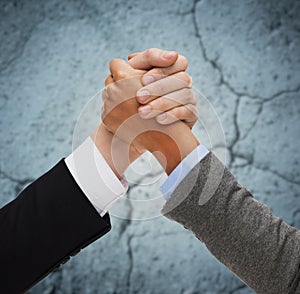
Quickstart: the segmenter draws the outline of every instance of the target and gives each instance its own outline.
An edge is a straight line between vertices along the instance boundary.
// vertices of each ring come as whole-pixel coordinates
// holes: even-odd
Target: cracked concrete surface
[[[205,94],[216,110],[226,135],[227,151],[227,164],[242,183],[261,201],[267,204],[275,214],[294,226],[300,227],[300,189],[299,156],[300,70],[300,2],[291,0],[283,1],[219,1],[215,0],[147,1],[124,0],[110,1],[9,1],[0,2],[0,28],[2,36],[0,62],[0,155],[1,206],[7,203],[26,185],[71,152],[72,135],[75,123],[86,101],[100,90],[107,72],[107,66],[110,59],[116,57],[124,58],[131,52],[153,47],[174,49],[187,56],[190,62],[189,71],[193,78],[194,86]],[[87,248],[65,265],[38,284],[28,293],[253,293],[244,285],[222,265],[210,255],[206,248],[186,230],[162,217],[140,222],[120,219],[112,217],[113,228],[111,232]],[[134,199],[146,199],[151,192],[132,184],[128,197]],[[127,214],[131,215],[132,211],[128,206]],[[199,139],[206,144],[206,139]]]

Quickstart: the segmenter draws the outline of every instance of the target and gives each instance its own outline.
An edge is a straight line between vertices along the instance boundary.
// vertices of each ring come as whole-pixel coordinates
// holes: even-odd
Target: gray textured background
[[[128,53],[154,47],[173,49],[187,56],[190,62],[189,72],[193,77],[194,85],[205,93],[217,111],[226,134],[228,157],[227,164],[238,178],[245,185],[276,214],[295,226],[300,227],[300,171],[299,167],[300,103],[299,99],[300,81],[299,77],[300,61],[300,2],[291,0],[209,1],[146,1],[98,1],[94,0],[72,1],[1,1],[0,24],[1,37],[0,50],[0,97],[1,205],[7,203],[27,184],[43,173],[60,159],[70,153],[74,124],[85,102],[102,87],[109,60],[114,57],[126,57]],[[160,217],[146,221],[129,221],[113,218],[113,230],[103,238],[94,243],[65,265],[37,285],[29,293],[234,293],[252,293],[240,281],[214,258],[188,231],[164,218]],[[139,186],[133,186],[129,195],[140,195]]]

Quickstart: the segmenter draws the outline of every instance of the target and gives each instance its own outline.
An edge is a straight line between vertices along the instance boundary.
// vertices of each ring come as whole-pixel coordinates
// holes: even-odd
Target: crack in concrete
[[[0,171],[0,176],[5,179],[6,179],[16,184],[15,187],[15,197],[23,190],[24,186],[28,184],[33,182],[35,179],[27,177],[23,179],[18,179],[9,175],[2,171]]]
[[[134,235],[129,235],[129,237],[127,239],[127,244],[129,260],[129,268],[127,276],[126,283],[127,293],[130,293],[131,287],[131,278],[133,270],[133,254],[131,244],[132,238],[133,240]]]
[[[263,101],[261,102],[264,103],[269,102],[280,96],[285,94],[296,93],[300,91],[300,85],[298,86],[294,89],[289,90],[287,89],[288,90],[283,90],[278,92],[271,96],[267,98],[262,98]]]
[[[300,185],[300,181],[295,180],[288,177],[279,173],[279,172],[273,170],[268,167],[263,167],[258,165],[254,163],[252,165],[253,167],[262,171],[267,171],[279,177],[285,181],[291,183],[291,184]]]
[[[257,113],[257,117],[255,121],[251,127],[250,130],[254,128],[257,120],[263,109],[263,103],[269,102],[282,95],[285,94],[298,92],[300,89],[300,85],[293,89],[288,89],[282,90],[274,94],[269,97],[267,97],[252,95],[246,92],[240,92],[233,87],[230,82],[225,79],[223,72],[222,67],[218,62],[218,57],[214,60],[208,57],[206,48],[203,41],[197,22],[196,15],[196,9],[201,0],[195,0],[191,11],[193,23],[195,31],[195,35],[199,42],[200,47],[204,60],[210,64],[218,73],[220,77],[219,82],[219,86],[223,85],[233,94],[237,97],[237,100],[233,119],[235,128],[235,133],[236,133],[235,137],[233,141],[228,148],[230,154],[231,159],[229,165],[230,168],[235,160],[235,154],[233,150],[234,147],[239,140],[241,136],[240,131],[237,120],[238,111],[238,107],[240,102],[241,97],[250,97],[248,98],[259,100],[261,104],[261,107]]]
[[[13,182],[23,185],[29,182],[35,181],[33,180],[35,179],[31,178],[18,179],[9,175],[2,171],[0,171],[0,176]]]
[[[236,102],[234,114],[233,119],[233,121],[235,129],[235,137],[230,145],[229,147],[228,145],[228,150],[230,154],[230,157],[229,168],[231,168],[233,163],[234,163],[235,159],[235,155],[233,149],[235,145],[236,145],[240,138],[240,132],[237,120],[238,118],[238,109],[240,102],[241,97],[238,97]]]
[[[133,237],[133,235],[129,233],[125,241],[127,246],[127,252],[129,260],[129,267],[126,279],[127,294],[128,293],[130,292],[131,284],[130,284],[132,269],[133,271],[133,255],[131,245],[131,240]],[[126,219],[123,219],[120,225],[120,239],[128,229],[132,221],[131,219],[132,217],[132,210],[133,208],[130,201],[127,201],[127,202],[129,206],[127,216],[126,214]],[[133,186],[138,185],[137,183],[134,185],[129,185],[127,193],[129,199]]]
[[[132,213],[133,207],[130,201],[127,201],[129,207],[128,212],[126,216],[126,219],[123,219],[120,226],[120,237],[121,237],[130,225],[132,221],[131,219],[132,217]],[[132,191],[133,193],[134,188],[138,187],[142,182],[144,180],[149,177],[152,177],[158,175],[155,173],[149,173],[142,177],[134,183],[129,185],[127,192],[127,198],[130,199],[131,195]]]
[[[21,38],[21,41],[19,45],[18,43],[18,50],[16,50],[16,55],[1,64],[0,65],[0,74],[5,71],[17,60],[22,56],[25,50],[27,44],[31,38],[33,33],[36,29],[45,19],[45,14],[43,10],[41,14],[41,19],[36,22],[29,30],[26,35]]]
[[[21,38],[23,39],[19,47],[21,49],[17,50],[17,54],[10,59],[3,63],[0,67],[0,74],[6,70],[18,59],[23,55],[26,45],[31,37],[32,31],[32,30],[28,33],[28,37]]]
[[[135,235],[134,234],[130,234],[127,240],[128,253],[129,259],[129,269],[126,282],[127,292],[127,293],[131,293],[131,279],[133,270],[134,262],[133,253],[131,243],[134,238],[140,238],[145,236],[149,233],[147,232],[143,232],[143,233]]]
[[[186,16],[194,13],[194,5],[193,3],[193,7],[191,8],[192,9],[184,12],[177,11],[176,13],[173,14],[181,16]],[[172,14],[171,12],[170,14]]]
[[[237,101],[235,106],[235,110],[233,119],[235,128],[235,137],[232,142],[228,148],[230,154],[230,158],[229,167],[231,167],[235,159],[235,155],[234,154],[233,149],[236,143],[239,141],[240,137],[240,132],[237,121],[237,112],[241,97],[242,96],[250,96],[248,95],[242,95],[242,93],[238,93],[224,78],[223,73],[221,67],[217,64],[217,60],[212,60],[208,58],[206,51],[198,26],[196,18],[196,9],[197,5],[202,0],[195,0],[194,3],[192,11],[192,16],[195,33],[196,37],[199,41],[200,46],[203,57],[205,61],[211,64],[212,68],[216,69],[220,76],[219,86],[223,85],[222,84],[226,86],[230,91],[232,93],[236,96],[237,96]]]
[[[235,164],[234,166],[239,168],[241,167],[252,166],[254,158],[253,160],[253,156],[248,157],[243,155],[244,154],[235,154],[235,158],[238,158],[243,159],[247,161],[247,163],[241,164]]]
[[[258,121],[259,117],[261,114],[263,110],[264,103],[262,102],[259,103],[259,108],[256,114],[256,117],[254,121],[250,126],[248,130],[244,135],[245,136],[241,136],[240,139],[242,140],[246,139],[252,130],[256,125]],[[237,110],[238,112],[238,109]],[[238,113],[237,114],[238,116]]]
[[[146,232],[145,232],[140,235],[136,235],[134,234],[128,233],[128,236],[126,240],[128,259],[129,257],[129,267],[126,282],[127,293],[130,293],[131,289],[131,278],[133,270],[134,263],[133,258],[133,253],[131,245],[131,242],[133,238],[146,235],[148,233]],[[127,216],[126,217],[128,218],[123,220],[120,226],[120,239],[128,229],[130,226],[132,222],[131,217],[132,219],[132,212],[133,208],[132,204],[128,201],[129,208]],[[133,184],[129,185],[127,193],[129,200],[130,198],[132,191],[133,193],[134,188],[138,187],[145,178],[152,177],[156,175],[155,173],[148,173]]]
[[[295,218],[298,213],[300,213],[300,208],[296,210],[293,212],[293,218]]]
[[[286,94],[294,93],[298,93],[300,91],[300,87],[297,88],[293,90],[291,90],[283,91],[277,95],[267,100],[261,101],[259,101],[259,106],[258,110],[256,114],[256,117],[254,121],[250,126],[247,132],[247,133],[244,134],[244,136],[240,136],[240,137],[241,140],[245,140],[256,125],[263,110],[265,103],[267,103],[274,100],[274,99]],[[242,155],[234,152],[232,148],[230,153],[232,157],[233,158],[239,157],[247,160],[250,158],[245,157]],[[241,165],[237,165],[240,167],[254,163],[253,162],[253,158],[252,157],[248,164]],[[237,108],[234,114],[235,117],[239,116],[238,115],[238,108]],[[239,128],[237,123],[236,121],[235,126],[237,128]],[[243,97],[248,97],[246,96],[241,96],[240,99],[243,99]],[[236,141],[234,145],[237,143]]]
[[[240,155],[235,155],[237,159],[238,158],[244,159],[248,162],[244,164],[235,165],[236,168],[250,166],[262,171],[269,172],[285,181],[298,186],[299,184],[300,186],[300,181],[295,180],[288,177],[268,167],[263,167],[255,163],[253,157],[251,157],[249,158],[239,154]]]
[[[197,4],[199,4],[201,0],[195,0],[194,3],[193,8],[191,12],[193,16],[193,23],[196,37],[199,41],[200,46],[202,54],[203,57],[206,62],[210,63],[213,68],[217,70],[220,76],[219,86],[224,85],[235,95],[239,97],[244,96],[246,96],[253,99],[257,99],[265,101],[270,101],[279,96],[283,94],[288,93],[299,91],[300,87],[300,85],[296,87],[297,88],[291,90],[289,89],[282,90],[276,93],[275,93],[269,97],[265,97],[256,95],[252,95],[246,92],[240,92],[237,90],[225,79],[221,65],[218,64],[218,57],[214,60],[209,58],[207,54],[207,50],[206,49],[197,23],[196,14],[196,10]]]

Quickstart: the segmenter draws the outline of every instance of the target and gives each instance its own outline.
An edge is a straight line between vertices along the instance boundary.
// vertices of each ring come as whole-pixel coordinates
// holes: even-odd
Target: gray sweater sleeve
[[[180,223],[186,228],[193,232],[197,238],[203,242],[213,255],[249,286],[258,293],[300,293],[300,231],[288,225],[281,219],[272,215],[267,207],[254,199],[250,192],[240,185],[228,169],[210,152],[205,158],[201,160],[185,178],[173,193],[170,199],[165,205],[162,212],[168,218]]]

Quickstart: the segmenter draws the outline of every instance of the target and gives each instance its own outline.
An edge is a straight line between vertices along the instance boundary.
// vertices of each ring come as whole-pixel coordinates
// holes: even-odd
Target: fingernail
[[[144,85],[147,85],[153,82],[154,82],[154,77],[150,75],[145,75],[144,77],[143,75],[142,81]]]
[[[145,102],[143,101],[147,101],[145,100],[148,99],[150,94],[149,91],[143,90],[139,92],[138,91],[137,95],[139,98],[139,100]]]
[[[157,116],[157,120],[162,121],[166,119],[167,118],[167,114],[166,113],[162,113]]]
[[[146,115],[150,113],[151,111],[151,107],[148,105],[144,106],[139,108],[139,112],[143,115]]]
[[[168,59],[170,59],[176,56],[177,53],[174,51],[167,51],[163,53],[163,58]]]

